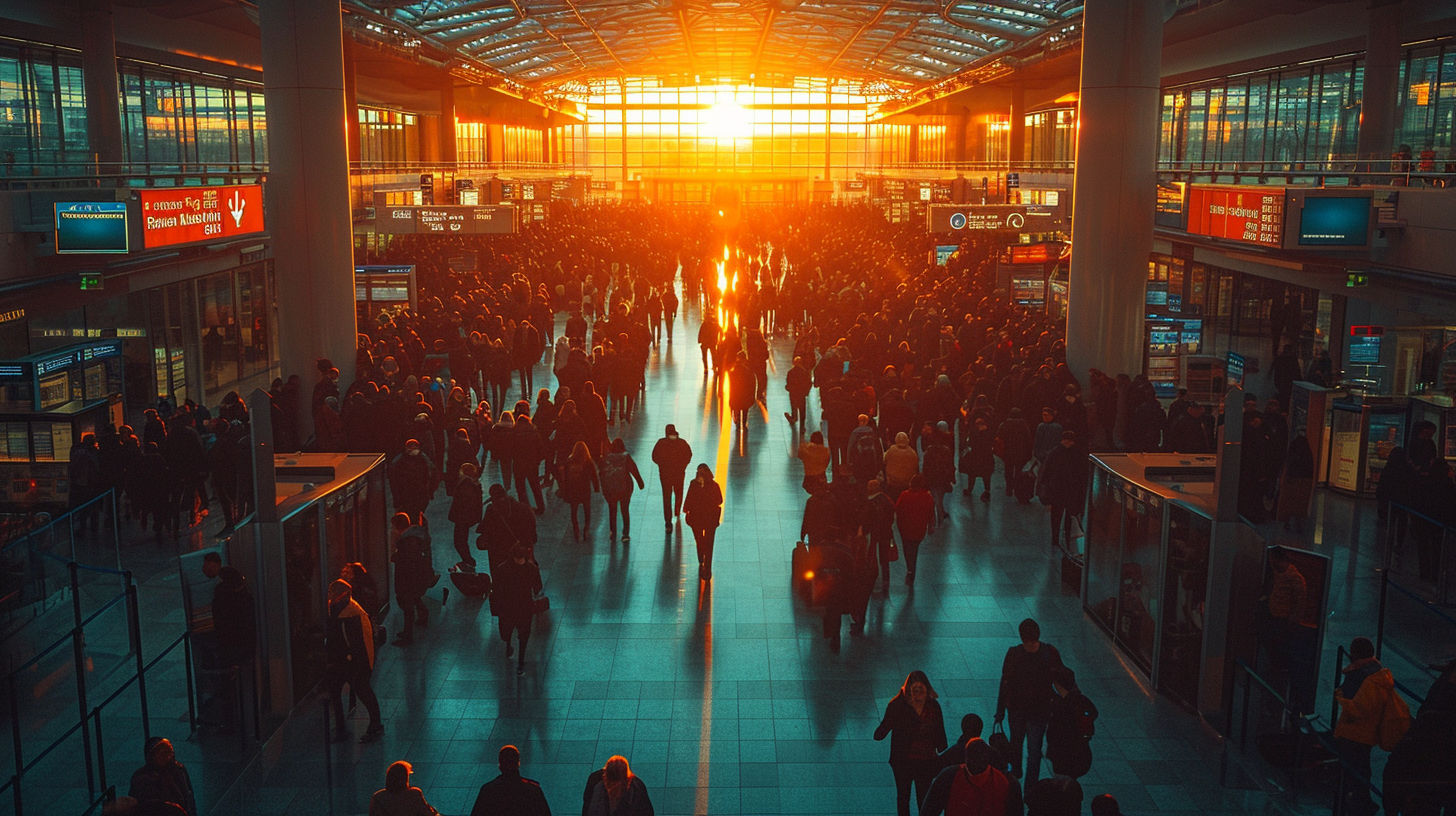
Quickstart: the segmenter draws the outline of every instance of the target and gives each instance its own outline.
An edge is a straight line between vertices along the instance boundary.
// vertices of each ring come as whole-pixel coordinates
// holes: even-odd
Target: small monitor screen
[[[1351,364],[1366,365],[1379,365],[1382,336],[1361,336],[1349,338],[1348,349],[1348,359]]]
[[[958,245],[937,245],[935,248],[935,262],[937,266],[946,266],[951,255],[958,249]]]
[[[1309,196],[1304,200],[1301,212],[1298,244],[1306,246],[1347,246],[1358,247],[1367,245],[1370,221],[1371,200],[1368,196]]]

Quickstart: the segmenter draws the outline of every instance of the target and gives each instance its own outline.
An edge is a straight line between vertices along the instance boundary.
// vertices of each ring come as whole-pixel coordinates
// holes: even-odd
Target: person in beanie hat
[[[141,808],[166,803],[179,807],[189,816],[199,816],[189,775],[184,765],[176,761],[173,747],[169,740],[154,736],[144,742],[145,765],[134,772],[131,778],[129,795],[136,800]]]

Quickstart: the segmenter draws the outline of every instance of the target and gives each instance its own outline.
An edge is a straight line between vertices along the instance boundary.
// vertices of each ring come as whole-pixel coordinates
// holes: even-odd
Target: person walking
[[[1055,694],[1048,718],[1046,737],[1046,757],[1051,763],[1054,776],[1027,787],[1026,796],[1029,804],[1034,798],[1043,804],[1037,810],[1050,816],[1059,812],[1080,813],[1083,792],[1076,780],[1089,772],[1093,759],[1090,744],[1099,712],[1095,705],[1079,690],[1073,670],[1061,665],[1052,672],[1052,684]]]
[[[631,770],[627,759],[621,756],[613,756],[605,763],[600,781],[593,788],[590,802],[586,810],[587,816],[654,816],[655,812],[646,787]]]
[[[546,445],[541,432],[528,414],[518,412],[515,420],[512,469],[517,497],[523,502],[528,501],[527,491],[528,486],[535,501],[537,515],[545,514],[545,506],[541,481],[541,467],[546,458]]]
[[[910,485],[913,477],[920,473],[919,455],[911,445],[907,432],[896,433],[894,444],[885,451],[883,458],[884,487],[891,497],[897,499]]]
[[[868,496],[864,514],[864,527],[876,556],[879,576],[882,582],[881,592],[888,596],[890,579],[890,564],[895,554],[894,525],[896,517],[896,505],[881,488],[881,483],[876,479],[871,479],[867,484]]]
[[[401,760],[391,764],[386,771],[384,788],[374,793],[370,801],[368,816],[439,816],[438,812],[426,800],[421,789],[410,785],[410,779],[413,769],[409,762]]]
[[[998,759],[995,750],[983,740],[974,738],[967,741],[961,751],[964,761],[941,770],[935,777],[921,806],[920,816],[1022,816],[1022,800],[1018,787],[996,766]]]
[[[500,637],[504,641],[507,659],[517,654],[510,640],[514,632],[518,635],[519,647],[517,675],[523,675],[526,649],[530,638],[535,610],[535,597],[542,591],[543,585],[538,565],[530,559],[530,552],[525,546],[517,545],[511,551],[508,559],[495,568],[492,578],[491,611],[498,617]]]
[[[994,436],[985,417],[977,415],[966,435],[966,443],[959,460],[959,470],[968,477],[967,487],[963,489],[963,495],[970,496],[975,491],[977,479],[983,481],[983,489],[980,495],[981,502],[989,502],[991,479],[995,469],[994,448]]]
[[[630,543],[630,502],[634,480],[638,488],[645,489],[645,484],[635,462],[627,451],[624,440],[619,437],[613,440],[610,452],[603,459],[599,470],[601,490],[608,509],[610,540],[615,541],[617,537],[617,517],[619,509],[622,519],[622,543]]]
[[[795,356],[791,369],[787,372],[785,389],[789,395],[791,410],[784,415],[792,427],[797,424],[798,432],[802,435],[805,431],[807,408],[807,399],[812,386],[812,377],[811,370],[802,357]]]
[[[1013,496],[1016,480],[1032,457],[1033,449],[1033,440],[1032,435],[1021,415],[1020,409],[1013,406],[997,430],[995,446],[1003,463],[1003,472],[1005,483],[1005,495]]]
[[[583,530],[590,532],[592,492],[600,492],[600,483],[597,469],[586,443],[578,441],[572,450],[565,464],[560,492],[562,498],[569,504],[574,540],[579,541],[584,538]],[[578,507],[583,509],[583,518],[579,525],[577,518]]]
[[[435,466],[429,457],[424,454],[417,439],[409,439],[405,445],[405,451],[394,458],[389,469],[389,481],[396,509],[414,518],[422,516],[438,484]]]
[[[1038,492],[1049,508],[1052,548],[1059,547],[1061,534],[1065,534],[1067,543],[1071,545],[1074,518],[1080,518],[1084,510],[1089,476],[1087,455],[1077,443],[1076,433],[1064,430],[1058,447],[1049,452],[1042,467]]]
[[[798,457],[803,464],[804,470],[802,486],[805,491],[812,494],[820,487],[827,484],[827,473],[832,455],[831,451],[824,443],[823,433],[816,431],[810,435],[809,440],[801,443],[798,450]]]
[[[998,725],[1010,714],[1009,730],[1011,773],[1013,778],[1022,779],[1022,746],[1026,745],[1025,785],[1029,787],[1038,780],[1043,752],[1042,743],[1048,727],[1053,695],[1052,681],[1056,671],[1063,666],[1059,652],[1053,646],[1041,642],[1039,624],[1028,617],[1019,624],[1020,645],[1009,648],[1004,659],[994,721]]]
[[[698,556],[700,581],[711,581],[713,552],[716,530],[721,521],[721,512],[724,499],[720,485],[714,480],[712,472],[706,464],[699,464],[694,478],[690,484],[683,506],[686,522],[693,533]]]
[[[420,626],[428,626],[429,613],[422,600],[424,593],[433,584],[435,577],[431,557],[431,540],[428,532],[404,513],[396,513],[390,523],[396,535],[395,550],[390,559],[395,566],[395,596],[404,618],[400,634],[394,644],[402,646],[412,644],[414,626],[417,618]]]
[[[652,461],[657,465],[663,497],[663,509],[667,535],[672,533],[674,520],[681,515],[686,468],[691,464],[692,452],[691,445],[681,438],[673,424],[665,426],[664,436],[655,443],[652,454]]]
[[[949,431],[947,423],[939,422],[939,433],[927,440],[924,451],[922,469],[929,489],[934,499],[936,508],[936,520],[934,526],[949,518],[945,505],[944,498],[953,488],[957,477],[954,456],[948,441]]]
[[[907,677],[896,696],[888,703],[881,721],[874,732],[874,739],[879,742],[887,736],[891,737],[889,762],[896,782],[898,816],[910,816],[909,802],[913,785],[918,809],[921,805],[940,767],[936,756],[947,747],[947,739],[941,707],[937,700],[937,695],[924,671],[914,670]]]
[[[905,584],[912,587],[915,579],[919,547],[930,527],[935,513],[935,505],[923,475],[917,474],[910,481],[909,489],[903,492],[895,505],[895,516],[904,552],[906,571]]]
[[[456,567],[471,572],[475,571],[476,562],[468,547],[470,530],[482,520],[483,490],[478,478],[480,469],[475,465],[468,462],[461,465],[451,498],[451,505],[448,517],[453,526],[453,545],[461,560]]]
[[[1372,641],[1364,637],[1355,637],[1349,647],[1351,662],[1342,669],[1342,682],[1335,688],[1334,699],[1339,708],[1339,715],[1334,728],[1335,747],[1356,778],[1345,780],[1344,801],[1346,811],[1359,816],[1369,816],[1379,810],[1370,796],[1372,773],[1371,759],[1372,749],[1378,744],[1394,745],[1409,727],[1411,721],[1408,707],[1396,692],[1392,672],[1377,661]]]
[[[739,351],[729,365],[728,376],[729,389],[727,402],[732,413],[734,425],[741,431],[746,431],[749,409],[755,405],[757,398],[757,388],[755,375],[746,352]]]
[[[506,745],[499,750],[498,765],[500,773],[495,779],[482,785],[469,816],[551,816],[550,808],[538,782],[521,776],[521,754],[514,745]]]
[[[329,684],[328,704],[336,716],[333,741],[338,742],[348,738],[342,696],[343,685],[349,685],[352,693],[363,703],[370,717],[370,724],[360,739],[361,743],[373,742],[381,737],[384,731],[379,704],[371,683],[375,652],[373,627],[368,614],[352,597],[352,586],[341,579],[331,582],[328,592],[328,618],[325,647],[326,666],[325,675]]]

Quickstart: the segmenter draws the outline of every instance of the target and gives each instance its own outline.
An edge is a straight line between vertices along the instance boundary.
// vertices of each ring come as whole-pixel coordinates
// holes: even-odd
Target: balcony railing
[[[267,164],[147,162],[130,162],[110,163],[79,160],[70,162],[0,164],[0,189],[9,190],[82,189],[109,189],[139,187],[169,187],[256,183],[267,174]]]

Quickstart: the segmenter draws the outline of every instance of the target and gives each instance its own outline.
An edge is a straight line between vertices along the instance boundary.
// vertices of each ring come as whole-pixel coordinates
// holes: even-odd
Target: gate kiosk
[[[373,579],[380,601],[388,599],[390,586],[385,456],[378,454],[303,453],[274,456],[273,480],[276,491],[276,521],[267,521],[261,509],[227,541],[225,561],[241,570],[254,588],[258,612],[259,685],[261,709],[268,714],[285,714],[322,679],[324,670],[324,638],[327,621],[327,588],[346,563],[361,562]]]
[[[1254,614],[1258,606],[1263,544],[1257,533],[1245,523],[1230,525],[1233,534],[1215,544],[1217,458],[1174,454],[1098,454],[1091,457],[1092,475],[1086,530],[1086,556],[1082,592],[1084,608],[1157,690],[1205,713],[1217,710],[1231,682],[1235,657],[1245,657],[1252,666],[1256,652]]]
[[[122,340],[111,339],[52,350],[11,361],[0,362],[0,511],[29,511],[66,508],[70,500],[70,487],[67,474],[71,448],[85,434],[98,432],[109,423],[122,424],[123,369]]]

